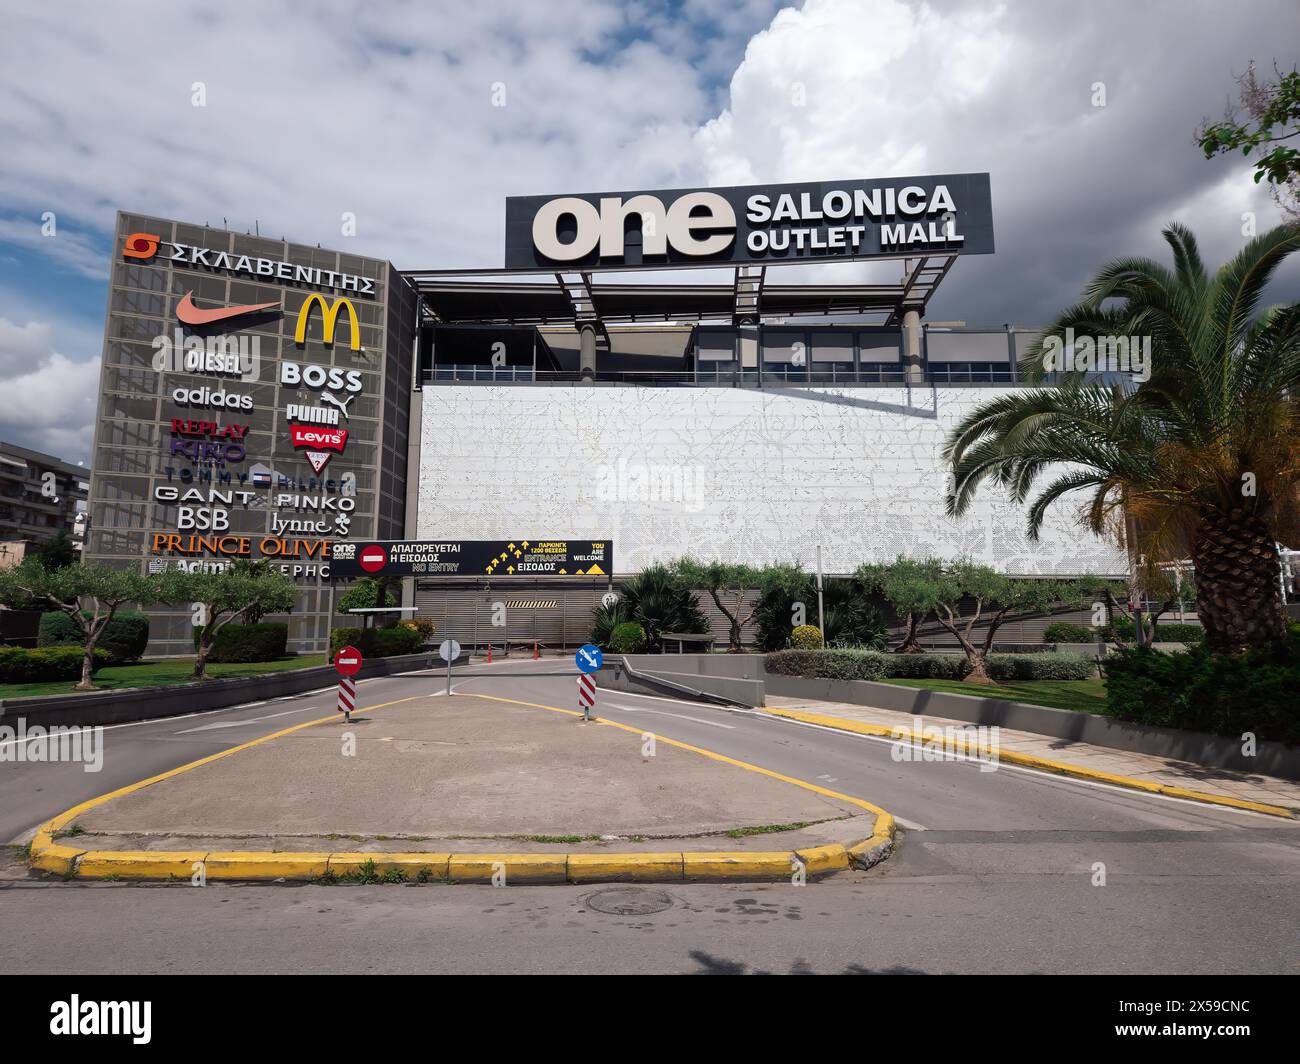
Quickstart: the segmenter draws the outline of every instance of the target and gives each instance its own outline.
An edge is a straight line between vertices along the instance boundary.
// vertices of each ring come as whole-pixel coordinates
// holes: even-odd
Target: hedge
[[[424,643],[424,636],[417,630],[398,626],[398,627],[371,630],[375,633],[375,656],[381,657],[405,655],[418,652]]]
[[[766,672],[786,675],[847,680],[879,680],[886,676],[885,655],[877,652],[840,649],[812,650],[793,649],[768,653],[765,658]]]
[[[353,646],[365,657],[383,657],[415,653],[419,651],[425,639],[418,631],[403,627],[387,628],[371,628],[345,627],[332,629],[330,640],[330,653],[331,657],[344,646]]]
[[[84,655],[83,649],[79,646],[61,646],[39,647],[41,648],[0,647],[0,683],[12,684],[59,680],[77,680],[81,677]],[[112,662],[109,653],[97,648],[94,654],[92,673]]]
[[[987,659],[987,666],[990,677],[995,680],[1084,680],[1093,678],[1096,668],[1096,660],[1087,656],[1069,653],[1049,653],[1026,654],[990,654]]]
[[[1089,626],[1067,622],[1054,622],[1045,629],[1043,640],[1046,643],[1093,643],[1096,639],[1097,632]]]
[[[1157,628],[1155,642],[1178,642],[1188,644],[1199,644],[1204,642],[1204,628],[1199,625],[1179,623],[1160,623]],[[1135,622],[1127,619],[1117,619],[1107,631],[1108,636],[1111,632],[1128,641],[1134,641],[1136,629]]]
[[[646,634],[642,626],[634,622],[625,622],[619,624],[612,630],[610,638],[610,649],[616,653],[639,653],[644,650],[646,641]]]
[[[875,680],[891,678],[962,680],[969,672],[970,667],[964,655],[920,654],[884,654],[868,651],[834,650],[788,650],[766,654],[765,667],[771,673],[818,678],[853,680]],[[986,667],[993,680],[1079,680],[1092,678],[1096,663],[1086,656],[1064,653],[1040,653],[1036,654],[989,654]]]
[[[1300,744],[1300,712],[1296,712],[1300,685],[1300,625],[1292,625],[1287,644],[1264,650],[1253,650],[1241,655],[1213,654],[1200,644],[1172,654],[1146,647],[1122,648],[1104,660],[1103,670],[1106,677],[1107,705],[1103,712],[1123,721],[1225,735],[1239,740],[1247,731],[1259,739]]]
[[[961,680],[969,670],[964,654],[919,653],[915,654],[889,654],[886,661],[886,675],[891,678],[936,679]]]
[[[112,664],[138,660],[143,654],[149,640],[149,619],[145,614],[134,611],[121,611],[105,627],[97,641],[97,649],[105,649]],[[49,647],[71,645],[82,647],[82,639],[72,618],[59,610],[42,613],[38,631],[38,647]]]
[[[273,661],[285,657],[287,652],[288,625],[284,623],[261,622],[252,624],[243,624],[231,622],[218,629],[208,662],[215,663],[256,662]],[[201,630],[196,626],[193,630],[193,641],[197,652]]]

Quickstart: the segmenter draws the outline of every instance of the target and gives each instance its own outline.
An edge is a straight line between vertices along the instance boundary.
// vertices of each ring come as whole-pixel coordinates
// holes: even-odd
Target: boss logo
[[[585,258],[598,248],[600,258],[618,258],[624,255],[624,234],[628,218],[636,218],[642,235],[643,256],[666,256],[669,248],[683,255],[697,257],[722,253],[734,242],[737,219],[731,204],[719,194],[699,191],[679,195],[668,207],[656,196],[641,193],[626,200],[619,197],[601,197],[599,208],[581,198],[563,197],[546,202],[535,214],[531,232],[536,250],[551,260],[566,262]],[[560,239],[561,221],[572,217],[577,231],[567,244]]]
[[[280,363],[280,384],[293,387],[304,386],[314,389],[328,388],[332,391],[343,391],[351,393],[358,393],[363,389],[363,382],[360,372],[356,370],[345,370],[315,365],[301,366],[294,362],[285,361]]]

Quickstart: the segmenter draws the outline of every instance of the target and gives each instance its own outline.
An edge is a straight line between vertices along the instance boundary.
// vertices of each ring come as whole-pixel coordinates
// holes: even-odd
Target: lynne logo
[[[82,1001],[76,993],[67,1001],[56,1001],[51,1004],[50,1032],[54,1035],[130,1035],[133,1043],[139,1045],[149,1044],[151,1037],[151,1002],[119,1001],[114,1002]]]
[[[254,408],[251,396],[228,393],[221,389],[213,389],[206,386],[197,389],[177,388],[172,393],[172,399],[181,407],[205,407],[249,411]]]
[[[260,336],[219,334],[203,337],[192,335],[186,337],[181,329],[176,328],[172,337],[162,333],[151,342],[154,350],[152,365],[156,372],[176,372],[199,373],[243,379],[257,379],[260,374]]]

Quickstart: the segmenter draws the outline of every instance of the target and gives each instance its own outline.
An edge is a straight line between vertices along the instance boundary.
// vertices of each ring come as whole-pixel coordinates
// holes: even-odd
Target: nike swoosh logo
[[[279,302],[219,308],[204,310],[194,305],[192,292],[187,291],[176,307],[176,318],[183,323],[192,326],[200,326],[280,306]]]

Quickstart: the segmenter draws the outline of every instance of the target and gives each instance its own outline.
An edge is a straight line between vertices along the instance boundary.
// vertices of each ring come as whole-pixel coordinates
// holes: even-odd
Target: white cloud
[[[0,317],[0,374],[5,379],[0,391],[0,422],[6,440],[73,461],[87,460],[93,444],[95,411],[99,380],[98,359],[76,362],[51,347],[52,328],[48,322],[28,322],[22,325]]]
[[[1271,56],[1294,8],[1268,1],[1247,9],[1215,5],[1133,4],[1110,0],[1083,6],[1063,0],[996,6],[873,0],[808,0],[801,9],[785,8],[751,41],[731,82],[729,105],[695,135],[705,174],[715,183],[815,180],[988,170],[991,176],[998,253],[960,261],[941,289],[932,311],[982,324],[1033,323],[1076,298],[1087,276],[1110,257],[1165,253],[1158,231],[1170,219],[1204,227],[1202,247],[1211,264],[1230,257],[1241,244],[1239,213],[1255,209],[1261,230],[1279,223],[1280,215],[1239,158],[1206,162],[1193,142],[1193,132],[1206,112],[1216,112],[1248,58]],[[859,274],[897,272],[897,266],[853,267]],[[1105,85],[1106,107],[1093,107],[1095,84]]]

